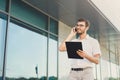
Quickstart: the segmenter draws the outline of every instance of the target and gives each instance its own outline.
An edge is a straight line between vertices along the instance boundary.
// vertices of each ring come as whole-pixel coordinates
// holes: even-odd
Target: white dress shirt
[[[85,39],[80,40],[79,38],[77,39],[71,40],[74,42],[82,42],[83,51],[87,52],[85,53],[91,56],[93,56],[95,54],[101,54],[100,46],[99,45],[98,40],[97,40],[93,38],[88,35],[87,35]],[[74,68],[82,68],[93,67],[93,63],[88,60],[85,58],[83,59],[70,59],[71,61],[71,67]],[[76,54],[77,54],[77,53],[76,52]]]

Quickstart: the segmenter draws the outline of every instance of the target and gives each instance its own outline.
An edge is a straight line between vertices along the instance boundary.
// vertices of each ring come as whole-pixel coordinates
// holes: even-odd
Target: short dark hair
[[[87,27],[91,25],[90,24],[89,20],[83,19],[85,18],[81,18],[77,20],[79,21],[77,22],[85,22],[85,23]]]

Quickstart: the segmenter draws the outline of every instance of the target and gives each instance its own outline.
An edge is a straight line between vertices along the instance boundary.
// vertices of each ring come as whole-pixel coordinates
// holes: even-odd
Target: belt
[[[76,71],[83,71],[85,69],[83,68],[71,68],[71,70]]]

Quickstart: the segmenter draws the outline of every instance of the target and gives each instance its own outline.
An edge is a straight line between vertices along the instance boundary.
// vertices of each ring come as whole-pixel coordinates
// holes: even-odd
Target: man
[[[81,50],[76,51],[76,54],[80,55],[80,56],[84,58],[82,59],[71,59],[71,70],[68,78],[70,79],[68,80],[94,80],[93,69],[93,63],[98,64],[99,62],[99,60],[101,53],[99,44],[97,40],[91,37],[87,34],[88,28],[89,30],[90,25],[89,21],[82,18],[80,19],[79,19],[75,27],[72,28],[71,32],[68,36],[61,44],[59,48],[60,51],[66,51],[66,46],[65,42],[67,41],[71,41],[72,38],[77,34],[79,34],[79,35],[78,39],[73,39],[72,41],[77,42],[82,42],[83,51]]]

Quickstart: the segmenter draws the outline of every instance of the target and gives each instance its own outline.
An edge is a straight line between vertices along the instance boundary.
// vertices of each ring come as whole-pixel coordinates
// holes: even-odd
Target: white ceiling
[[[98,7],[99,9],[109,20],[110,22],[111,20],[111,22],[119,31],[120,33],[120,0],[90,0],[96,5],[97,9]]]

